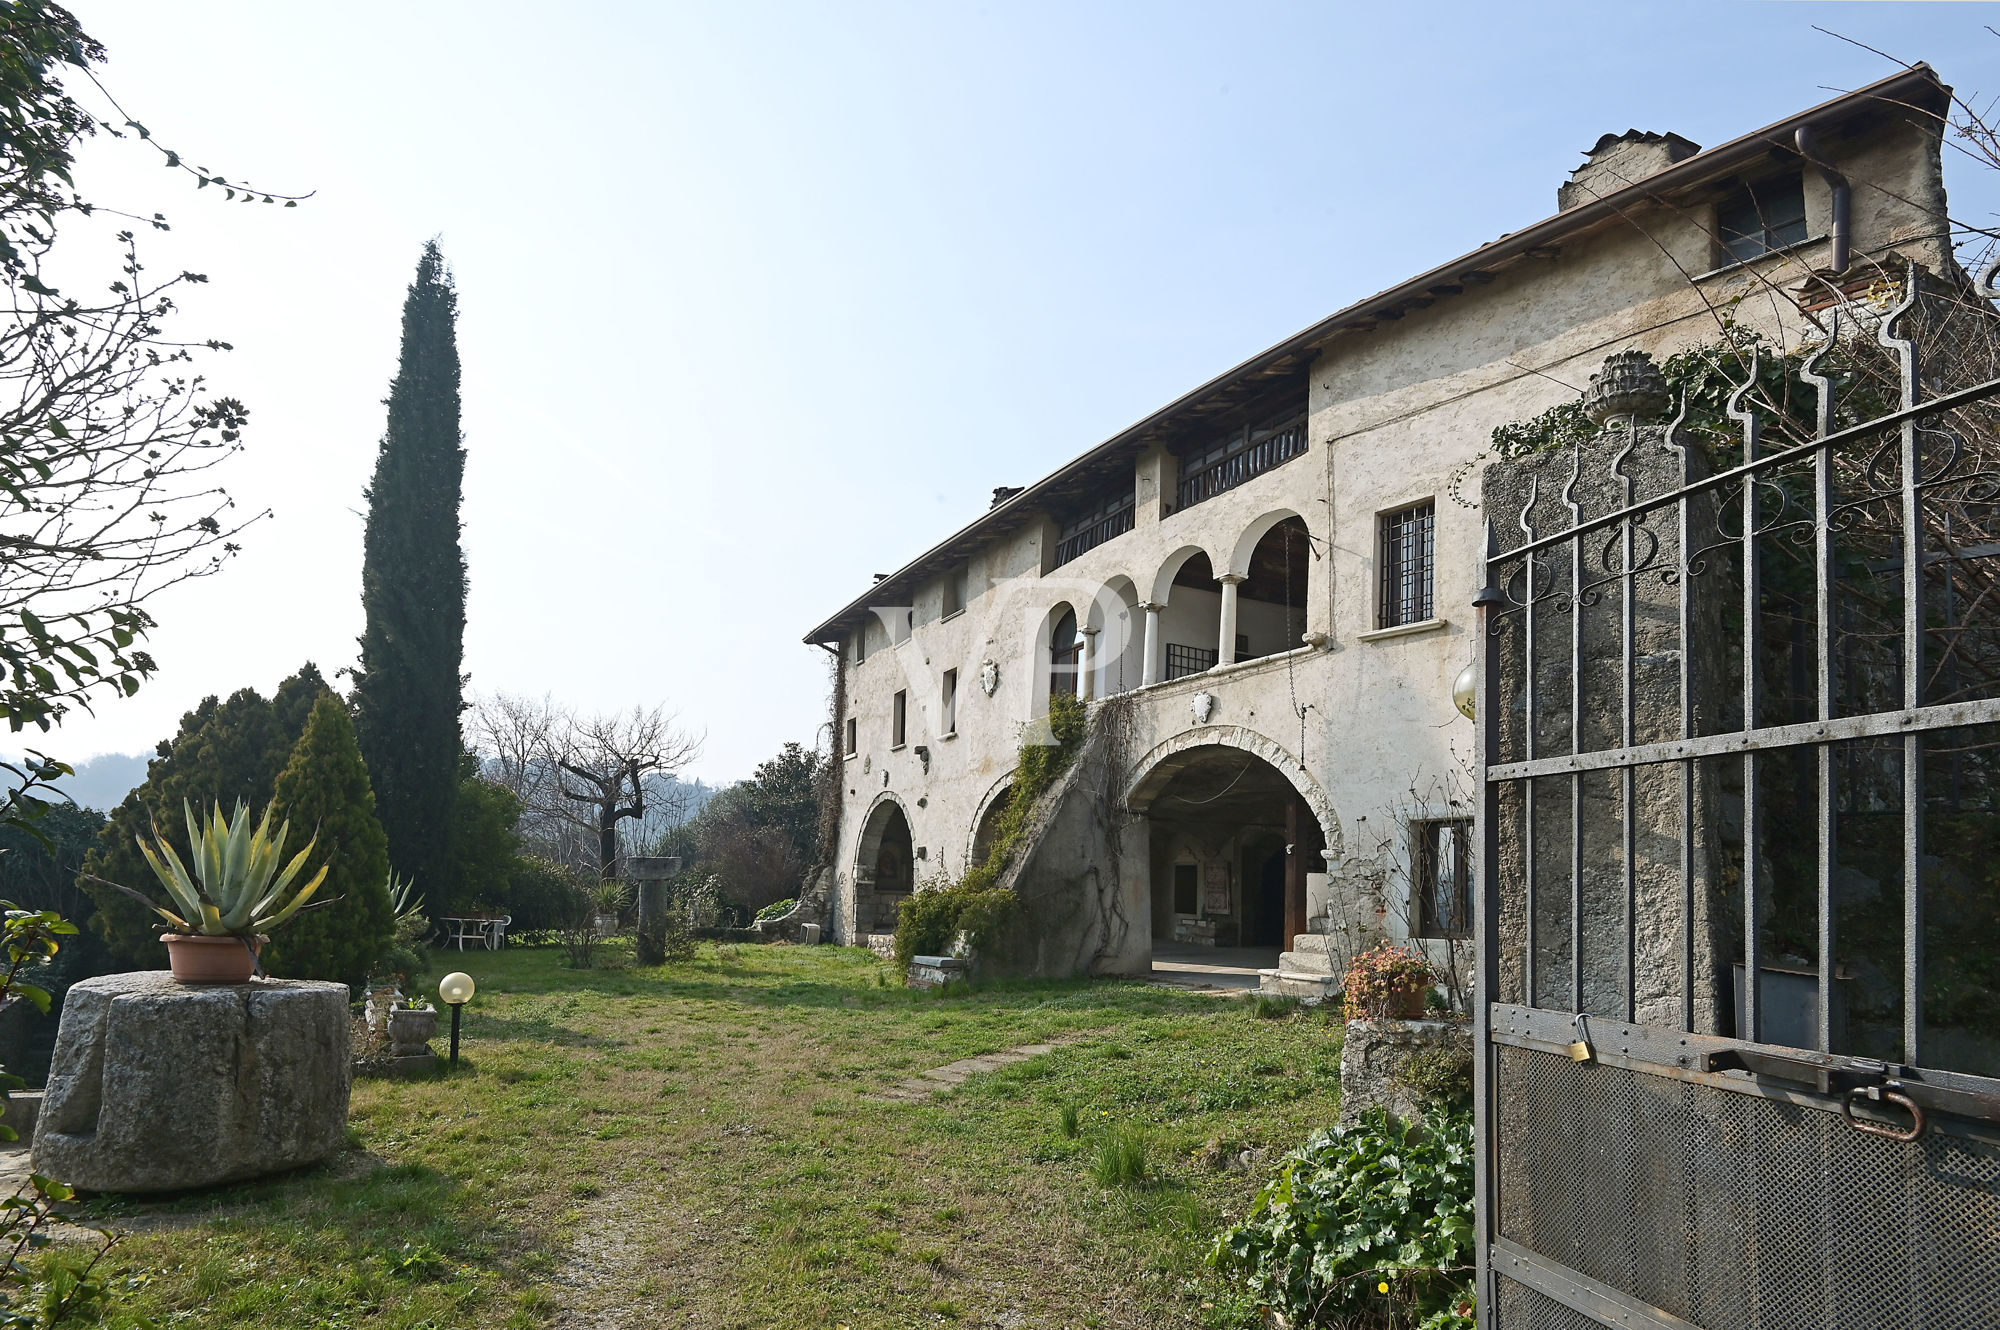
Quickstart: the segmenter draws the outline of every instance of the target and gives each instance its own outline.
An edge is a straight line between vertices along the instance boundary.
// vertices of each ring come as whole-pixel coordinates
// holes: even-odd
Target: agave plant
[[[288,821],[272,833],[269,807],[254,828],[245,804],[239,799],[233,817],[226,817],[217,803],[205,825],[184,800],[193,869],[192,873],[155,826],[153,845],[139,837],[137,846],[181,912],[146,902],[180,933],[250,937],[280,927],[303,909],[326,878],[328,866],[322,865],[316,875],[292,891],[317,843],[317,837],[281,868]]]
[[[424,897],[415,890],[414,879],[400,877],[392,871],[386,883],[393,918],[399,923],[406,919],[421,915],[425,902]]]

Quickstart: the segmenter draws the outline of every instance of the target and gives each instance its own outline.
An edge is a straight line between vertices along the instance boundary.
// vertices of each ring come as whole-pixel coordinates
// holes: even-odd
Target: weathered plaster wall
[[[1827,254],[1823,241],[1715,272],[1711,205],[1652,208],[1513,267],[1368,332],[1340,334],[1320,356],[1309,381],[1310,451],[1225,494],[1178,512],[1162,512],[1175,487],[1175,458],[1155,448],[1135,466],[1136,529],[1047,572],[1056,528],[1046,521],[998,541],[970,561],[974,597],[964,612],[943,618],[941,582],[915,595],[916,630],[898,646],[872,624],[867,660],[857,665],[849,642],[849,713],[858,721],[859,752],[841,762],[848,793],[837,862],[835,938],[852,942],[854,859],[867,806],[886,791],[901,801],[913,828],[918,877],[965,868],[978,817],[1014,767],[1018,744],[1045,709],[1049,627],[1063,603],[1101,625],[1097,690],[1137,684],[1144,620],[1136,601],[1164,602],[1159,642],[1216,645],[1219,594],[1170,584],[1187,554],[1202,551],[1216,573],[1245,571],[1255,537],[1285,514],[1300,515],[1314,539],[1303,628],[1326,642],[1132,692],[1121,751],[1131,763],[1169,741],[1195,743],[1227,733],[1255,736],[1302,773],[1341,852],[1327,884],[1345,913],[1393,937],[1406,934],[1411,817],[1450,815],[1469,785],[1472,732],[1448,698],[1453,678],[1473,654],[1468,635],[1482,533],[1478,474],[1492,429],[1574,396],[1610,352],[1639,347],[1660,356],[1716,336],[1718,308],[1789,343],[1802,322],[1788,295]],[[1926,206],[1943,201],[1935,140],[1887,118],[1865,136],[1828,137],[1826,151],[1855,182],[1854,239],[1858,260],[1895,246],[1934,267],[1943,259]],[[1436,623],[1420,632],[1377,638],[1377,515],[1428,497],[1436,500]],[[1120,833],[1120,888],[1148,915],[1156,889],[1150,835]],[[1238,623],[1257,652],[1278,648],[1279,613],[1245,602]],[[958,670],[957,732],[942,733],[939,689],[946,669]],[[1805,172],[1809,232],[1823,234],[1829,206],[1824,184]],[[1064,853],[1080,866],[1108,861],[1102,832],[1081,835]],[[1116,965],[1144,968],[1153,928],[1140,920]],[[890,746],[891,697],[907,689],[909,736],[900,750]],[[1205,725],[1190,706],[1197,692],[1214,698]],[[979,684],[987,662],[998,668],[991,696]],[[1106,775],[1122,788],[1133,771]]]

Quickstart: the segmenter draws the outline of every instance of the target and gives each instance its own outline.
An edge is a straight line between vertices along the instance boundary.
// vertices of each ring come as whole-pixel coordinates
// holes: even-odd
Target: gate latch
[[[1857,1131],[1908,1141],[1917,1139],[1926,1130],[1928,1112],[1941,1112],[1984,1121],[2000,1121],[2000,1097],[1952,1085],[1929,1083],[1917,1069],[1894,1063],[1800,1050],[1783,1052],[1768,1048],[1736,1047],[1707,1052],[1702,1061],[1704,1071],[1738,1071],[1804,1086],[1819,1094],[1839,1098],[1843,1115]],[[1854,1108],[1861,1101],[1893,1105],[1910,1115],[1912,1124],[1907,1133],[1855,1115]]]
[[[1916,1141],[1927,1129],[1926,1115],[1920,1104],[1903,1092],[1902,1082],[1890,1080],[1879,1084],[1859,1085],[1850,1088],[1841,1098],[1842,1115],[1850,1126],[1859,1132],[1902,1142]],[[1856,1117],[1854,1109],[1857,1100],[1864,1098],[1876,1104],[1891,1103],[1901,1108],[1910,1115],[1911,1125],[1904,1131],[1884,1123]]]

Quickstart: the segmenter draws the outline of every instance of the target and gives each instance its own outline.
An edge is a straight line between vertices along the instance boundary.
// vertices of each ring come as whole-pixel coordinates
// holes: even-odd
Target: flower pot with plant
[[[282,856],[290,823],[270,829],[270,808],[254,826],[244,803],[239,799],[233,816],[225,816],[218,803],[204,823],[184,800],[192,867],[184,863],[155,825],[151,844],[141,836],[137,845],[179,911],[166,908],[132,888],[106,883],[145,903],[174,928],[162,935],[175,979],[185,983],[245,983],[257,972],[257,955],[268,934],[303,911],[328,874],[326,866],[294,889],[318,842],[316,837],[287,863]]]
[[[438,1018],[437,1010],[423,999],[410,997],[389,1011],[388,1029],[393,1054],[397,1056],[420,1055],[429,1051],[428,1042],[435,1035]]]
[[[1343,989],[1345,1019],[1417,1019],[1424,1016],[1427,998],[1437,977],[1431,961],[1416,950],[1385,942],[1355,957],[1346,973]]]

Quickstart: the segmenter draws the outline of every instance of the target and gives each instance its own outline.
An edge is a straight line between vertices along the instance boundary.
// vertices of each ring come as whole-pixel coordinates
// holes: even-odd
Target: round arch
[[[1152,579],[1150,602],[1161,605],[1169,603],[1175,578],[1187,561],[1197,555],[1208,557],[1212,569],[1216,564],[1216,559],[1208,549],[1201,545],[1189,544],[1176,549],[1163,560]]]
[[[883,790],[872,801],[864,818],[854,857],[854,866],[857,871],[857,881],[862,880],[858,875],[864,872],[872,875],[884,833],[891,824],[893,814],[900,814],[905,826],[910,826],[908,811],[897,796],[891,791]]]
[[[1259,542],[1272,530],[1284,521],[1296,519],[1305,527],[1309,538],[1311,533],[1310,525],[1302,515],[1290,509],[1276,509],[1259,516],[1246,527],[1236,544],[1224,571],[1245,577],[1249,576],[1251,560]]]
[[[1010,770],[991,785],[979,801],[970,828],[965,862],[968,868],[975,867],[983,861],[982,848],[990,848],[991,830],[1010,801],[1018,770]]]
[[[1325,792],[1298,761],[1278,743],[1246,727],[1217,725],[1188,730],[1159,744],[1135,763],[1125,789],[1125,803],[1129,812],[1144,815],[1177,773],[1201,756],[1201,750],[1216,747],[1236,748],[1258,757],[1282,774],[1312,811],[1320,825],[1329,854],[1337,858],[1344,853],[1344,838],[1337,812]]]

